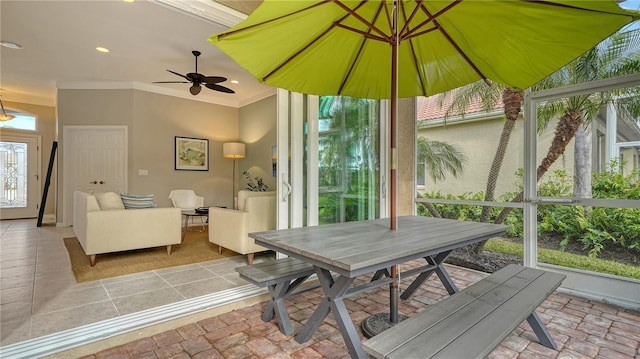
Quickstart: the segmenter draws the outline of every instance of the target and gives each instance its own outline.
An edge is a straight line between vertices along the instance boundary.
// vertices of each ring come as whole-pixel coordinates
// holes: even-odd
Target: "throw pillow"
[[[153,202],[154,198],[154,194],[144,195],[138,195],[121,193],[120,196],[124,205],[124,208],[129,209],[151,208],[155,207]]]
[[[105,192],[103,193],[95,193],[94,195],[96,199],[101,210],[107,210],[126,209],[121,198],[117,193],[113,192]]]

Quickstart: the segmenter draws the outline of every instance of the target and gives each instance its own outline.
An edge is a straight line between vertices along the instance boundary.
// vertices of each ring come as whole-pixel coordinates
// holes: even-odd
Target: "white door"
[[[39,144],[40,139],[38,136],[8,135],[3,134],[0,138],[0,182],[2,186],[0,196],[0,219],[33,218],[37,217],[40,200],[40,182],[39,165],[40,161]]]
[[[64,171],[65,192],[64,197],[64,223],[68,225],[72,224],[72,213],[73,191],[78,190],[89,192],[107,192],[112,191],[117,193],[126,192],[127,188],[127,128],[123,126],[65,126],[63,131]]]

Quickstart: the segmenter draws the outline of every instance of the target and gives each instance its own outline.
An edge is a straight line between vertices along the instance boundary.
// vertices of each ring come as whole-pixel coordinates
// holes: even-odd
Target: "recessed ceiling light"
[[[237,80],[231,80],[230,82],[234,84],[238,84],[240,82]]]
[[[103,53],[108,53],[109,51],[110,50],[104,47],[96,47],[96,50]]]
[[[0,45],[1,45],[8,48],[15,49],[20,49],[24,48],[19,44],[14,42],[8,41],[6,41],[2,40],[4,41],[0,41]]]
[[[132,3],[136,0],[123,0],[123,1],[128,3]]]

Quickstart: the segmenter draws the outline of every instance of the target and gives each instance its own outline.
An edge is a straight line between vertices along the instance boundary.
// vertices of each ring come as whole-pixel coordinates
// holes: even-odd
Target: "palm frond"
[[[430,140],[424,137],[418,137],[417,142],[417,161],[425,164],[427,171],[431,179],[435,182],[445,179],[446,175],[450,174],[458,178],[463,172],[463,164],[467,161],[467,157],[459,147],[445,142],[440,141]]]

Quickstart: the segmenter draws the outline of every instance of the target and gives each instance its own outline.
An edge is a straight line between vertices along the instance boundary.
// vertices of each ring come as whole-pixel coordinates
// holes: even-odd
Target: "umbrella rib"
[[[408,31],[408,28],[410,23],[418,12],[420,8],[420,6],[416,6],[413,10],[411,14],[407,20],[405,17],[405,23],[403,27],[398,33],[398,34],[402,34]],[[406,13],[404,3],[400,3],[403,11],[403,15]],[[417,0],[420,1],[422,0]]]
[[[492,85],[487,78],[477,67],[470,59],[467,55],[457,44],[450,36],[442,26],[438,23],[437,17],[444,11],[449,9],[453,6],[457,4],[463,0],[457,0],[444,9],[440,11],[435,15],[431,14],[428,9],[426,9],[422,3],[421,6],[424,12],[430,17],[435,27],[445,38],[449,42],[465,61],[474,71],[475,73],[489,85]]]
[[[349,16],[349,14],[346,14],[334,22],[321,34],[311,41],[305,46],[299,50],[267,74],[262,78],[263,82],[267,80],[271,76],[278,71],[284,66],[293,60],[303,52],[318,41],[330,31],[335,27],[347,28],[352,31],[356,29],[351,30],[351,29],[340,24],[340,22]],[[365,4],[364,3],[360,3],[356,9]],[[333,0],[325,0],[324,4]]]
[[[347,6],[343,4],[340,0],[333,0],[333,2],[339,6],[345,11],[368,27],[368,28],[377,33],[382,37],[386,39],[387,43],[391,41],[391,36],[386,34],[380,29],[374,25],[374,23],[368,21]],[[359,4],[362,5],[365,3],[364,1]]]
[[[294,12],[289,13],[258,23],[245,27],[230,31],[222,33],[217,35],[219,40],[225,37],[251,29],[260,26],[271,23],[290,16],[303,12],[310,10],[318,6],[320,6],[332,1],[334,0],[323,0],[323,1],[316,3],[304,8],[298,10]]]
[[[337,93],[340,94],[348,81],[351,75],[359,57],[362,52],[367,38],[378,39],[380,38],[374,36],[370,34],[371,29],[369,29],[369,33],[363,33],[364,38],[363,39],[358,50],[358,51],[353,60],[346,75],[340,85]],[[372,21],[374,24],[380,14],[383,7],[383,3],[382,2],[375,16]]]
[[[416,54],[415,48],[413,42],[409,39],[409,44],[411,55],[416,73],[420,74],[420,70]],[[419,7],[417,6],[407,20],[406,15],[405,7],[402,5],[402,15],[405,21],[405,25],[400,33],[404,32],[407,29],[408,25],[417,12]],[[417,76],[420,83],[420,87],[422,90],[422,95],[426,97],[426,89],[425,82],[422,76]]]
[[[426,9],[423,3],[421,3],[416,7],[416,11],[419,7],[427,15],[427,19],[422,22],[418,24],[412,29],[408,30],[401,40],[403,40],[421,35],[430,32],[436,29],[429,29],[416,33],[416,31],[431,23],[435,23],[437,18],[455,6],[460,4],[463,0],[456,0],[447,6],[433,15]],[[409,23],[405,24],[405,28],[406,28],[408,24]]]

